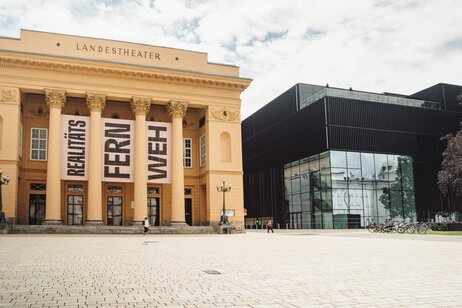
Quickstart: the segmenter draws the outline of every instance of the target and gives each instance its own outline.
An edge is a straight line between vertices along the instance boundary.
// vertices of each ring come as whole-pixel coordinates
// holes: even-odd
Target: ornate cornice
[[[206,86],[220,88],[229,88],[241,90],[241,92],[249,86],[251,80],[237,77],[216,76],[217,78],[213,78],[213,74],[208,77],[199,77],[168,73],[164,73],[130,70],[114,68],[105,68],[87,65],[70,63],[64,63],[41,60],[22,59],[6,57],[0,57],[0,67],[20,67],[33,70],[48,71],[55,71],[74,74],[78,74],[94,76],[111,77],[140,80],[150,80],[158,82],[179,83],[184,83],[202,86]],[[229,78],[228,80],[221,80],[218,78]]]
[[[213,118],[224,121],[239,121],[240,119],[240,114],[239,110],[232,110],[226,107],[218,108],[216,108],[210,107],[210,112]]]
[[[0,102],[12,102],[16,100],[17,95],[17,91],[8,89],[0,89]]]
[[[104,109],[106,105],[106,95],[102,94],[97,94],[87,93],[86,102],[87,106],[90,111],[90,112],[95,111],[97,111],[102,112]]]
[[[179,118],[183,119],[186,114],[187,106],[189,105],[185,102],[177,101],[170,101],[167,105],[168,112],[173,119],[175,118]]]
[[[51,109],[52,108],[56,108],[61,109],[63,108],[66,102],[66,94],[64,90],[52,89],[44,89],[47,106]]]
[[[133,97],[131,102],[131,106],[132,110],[135,114],[136,115],[141,115],[146,116],[150,109],[151,102],[151,98]]]

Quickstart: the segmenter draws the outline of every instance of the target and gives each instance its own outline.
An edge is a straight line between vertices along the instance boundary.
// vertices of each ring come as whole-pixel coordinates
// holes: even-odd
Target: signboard
[[[148,183],[171,183],[171,167],[170,163],[171,149],[171,123],[155,122],[151,122],[147,121],[147,149],[148,161],[147,159],[148,167]]]
[[[135,146],[135,121],[106,118],[102,118],[101,123],[102,145],[102,180],[109,182],[134,182]],[[90,123],[90,118],[82,116],[62,115],[61,120],[62,139],[61,156],[62,167],[61,172],[61,178],[65,180],[88,180],[88,158],[91,154],[89,149]],[[170,162],[171,150],[171,123],[146,121],[147,163],[146,170],[149,183],[171,183],[171,166]]]
[[[103,168],[102,181],[113,182],[134,182],[134,165],[133,161],[134,155],[134,127],[135,121],[131,120],[126,120],[107,118],[102,118],[101,120],[103,149],[102,154]]]
[[[66,115],[61,115],[61,178],[65,180],[88,180],[88,148],[89,126],[89,117]]]

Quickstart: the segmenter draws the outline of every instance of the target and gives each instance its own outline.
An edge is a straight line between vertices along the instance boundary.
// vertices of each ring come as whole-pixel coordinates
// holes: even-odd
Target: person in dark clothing
[[[269,234],[270,229],[272,233],[274,233],[273,226],[273,221],[270,219],[267,223],[267,231]]]

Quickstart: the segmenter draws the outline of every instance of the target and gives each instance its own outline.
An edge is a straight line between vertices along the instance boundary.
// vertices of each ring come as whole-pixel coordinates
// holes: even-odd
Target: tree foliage
[[[438,184],[441,191],[445,196],[450,192],[455,192],[458,196],[462,195],[462,121],[461,123],[461,130],[458,131],[455,136],[451,134],[444,137],[447,141],[447,148],[443,153],[442,170],[438,174]]]
[[[392,218],[411,218],[415,217],[415,199],[413,191],[414,187],[412,171],[412,161],[407,157],[401,155],[398,159],[398,163],[395,177],[391,182],[389,188],[384,189],[381,196],[379,198],[380,202],[385,206],[383,207],[389,211]]]

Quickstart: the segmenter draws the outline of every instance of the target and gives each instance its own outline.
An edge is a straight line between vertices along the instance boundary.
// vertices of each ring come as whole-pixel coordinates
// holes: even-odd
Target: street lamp
[[[227,185],[226,186],[225,179],[223,179],[221,184],[218,184],[217,187],[217,191],[219,192],[223,192],[223,208],[222,210],[223,212],[221,216],[220,223],[219,223],[220,225],[225,224],[229,224],[228,217],[226,216],[225,199],[225,193],[231,191],[231,184]]]
[[[10,180],[8,176],[4,175],[3,176],[3,171],[4,170],[0,169],[0,223],[6,223],[5,215],[2,209],[3,206],[2,201],[2,186],[4,185],[8,185],[8,184]]]

